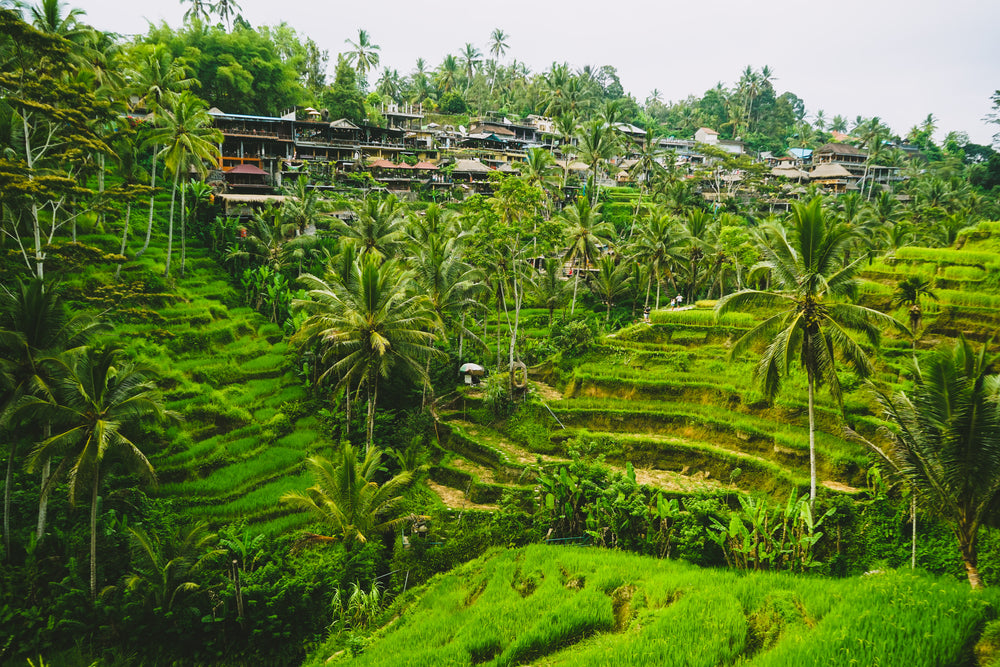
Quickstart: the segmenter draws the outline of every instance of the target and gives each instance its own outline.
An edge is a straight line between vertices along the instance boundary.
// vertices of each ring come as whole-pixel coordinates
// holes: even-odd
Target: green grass
[[[979,252],[963,249],[940,248],[904,247],[896,250],[895,257],[900,260],[928,262],[943,265],[978,266],[982,267],[1000,262],[1000,254],[989,252]]]
[[[423,590],[404,596],[383,617],[394,620],[371,639],[363,654],[350,662],[359,665],[535,665],[698,666],[905,665],[909,667],[964,664],[967,647],[975,641],[984,622],[993,616],[1000,597],[995,590],[973,593],[966,584],[901,572],[839,580],[781,574],[719,571],[603,549],[536,545],[517,550],[498,550],[431,581]],[[305,664],[319,667],[342,645],[343,638],[335,636]]]

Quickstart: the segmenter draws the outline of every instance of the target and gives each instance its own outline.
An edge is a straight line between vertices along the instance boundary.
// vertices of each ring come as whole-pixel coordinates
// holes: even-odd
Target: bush
[[[468,107],[466,102],[460,94],[455,92],[450,92],[441,97],[440,108],[443,113],[448,114],[461,114],[466,112]]]

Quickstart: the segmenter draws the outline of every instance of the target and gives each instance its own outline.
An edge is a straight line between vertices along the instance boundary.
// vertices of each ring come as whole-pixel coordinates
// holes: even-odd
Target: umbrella
[[[483,375],[485,372],[485,368],[477,364],[473,363],[465,363],[459,368],[459,372],[462,373],[472,375]]]

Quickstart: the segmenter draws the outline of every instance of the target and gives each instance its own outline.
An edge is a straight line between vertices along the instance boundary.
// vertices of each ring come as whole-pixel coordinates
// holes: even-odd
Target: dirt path
[[[558,401],[563,399],[563,394],[552,386],[538,381],[531,380],[530,383],[541,398],[547,401]]]
[[[498,509],[498,506],[494,504],[477,504],[470,502],[463,491],[442,485],[428,479],[427,483],[430,489],[438,495],[446,506],[455,509],[473,509],[487,511],[494,511]]]
[[[721,487],[721,483],[698,474],[689,475],[673,471],[650,468],[635,468],[637,483],[667,491],[680,491],[693,492],[713,490]],[[566,465],[571,461],[564,457],[534,453],[502,437],[499,440],[490,438],[489,443],[503,450],[513,462],[523,465],[536,465],[539,458],[545,463]],[[470,422],[455,420],[469,436],[478,437],[482,435],[481,428]],[[452,459],[451,465],[473,473],[473,468],[480,469],[482,468],[459,457]],[[610,470],[624,474],[626,467],[605,463]]]

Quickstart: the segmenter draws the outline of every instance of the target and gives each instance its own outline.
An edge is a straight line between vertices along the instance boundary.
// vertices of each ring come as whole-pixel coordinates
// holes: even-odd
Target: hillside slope
[[[962,584],[899,571],[837,581],[791,575],[707,570],[676,561],[650,559],[614,551],[573,547],[530,546],[519,550],[497,550],[439,577],[391,610],[392,619],[374,636],[362,655],[352,661],[335,646],[326,646],[313,656],[312,666],[344,661],[359,665],[657,665],[903,665],[907,666],[973,664],[972,649],[986,621],[995,615],[999,594],[991,590],[975,594]]]

